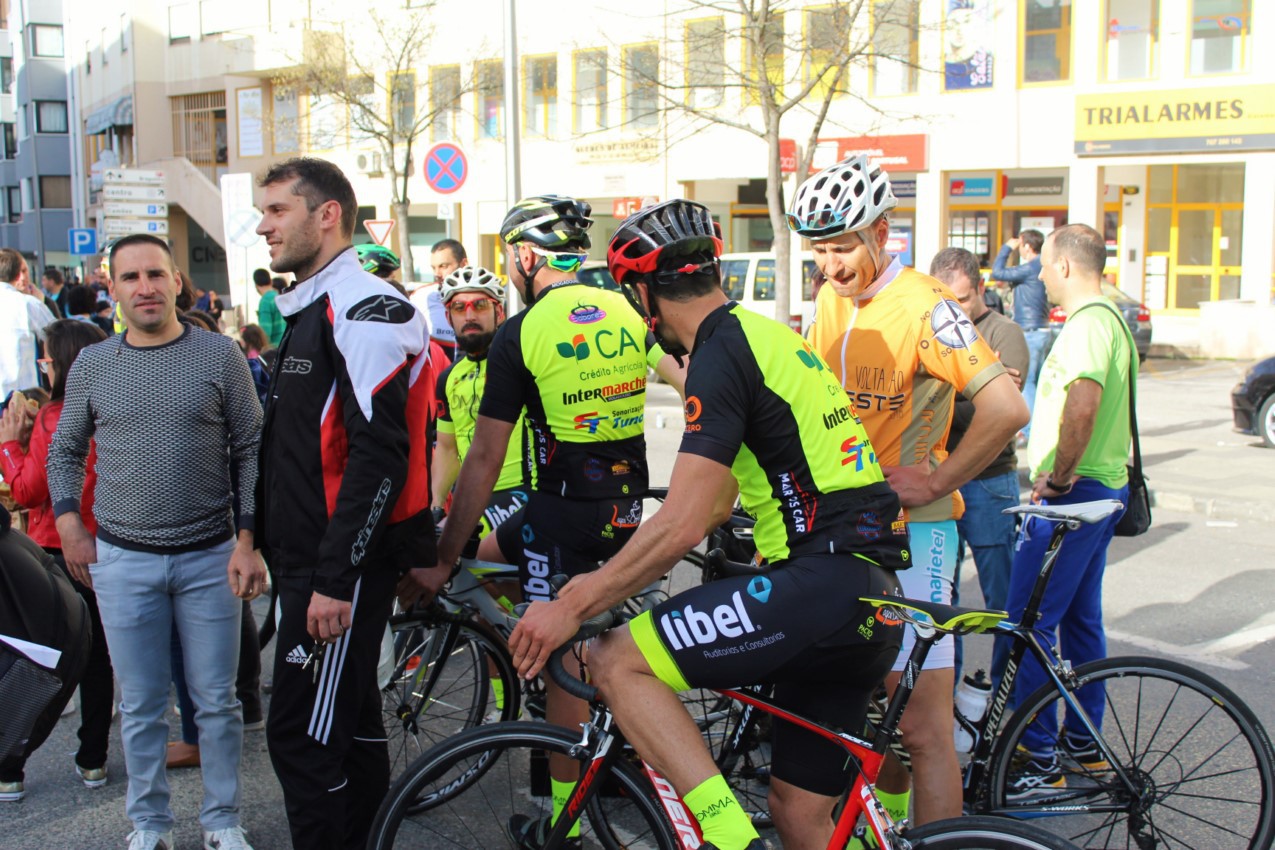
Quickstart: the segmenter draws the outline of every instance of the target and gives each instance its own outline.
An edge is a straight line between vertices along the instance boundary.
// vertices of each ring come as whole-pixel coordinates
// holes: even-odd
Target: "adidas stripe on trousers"
[[[313,666],[302,667],[315,645],[306,630],[306,616],[312,595],[310,574],[276,575],[280,616],[276,639],[273,689],[267,727],[268,750],[282,789],[295,850],[330,850],[362,848],[379,805],[388,790],[389,762],[376,672],[382,637],[391,608],[397,577],[393,569],[372,569],[356,584],[350,629],[336,642],[325,648],[316,677]]]

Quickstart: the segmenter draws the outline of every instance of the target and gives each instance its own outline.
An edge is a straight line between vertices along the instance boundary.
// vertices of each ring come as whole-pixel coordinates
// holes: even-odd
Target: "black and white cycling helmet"
[[[501,304],[505,297],[503,284],[497,275],[480,266],[464,266],[450,273],[440,285],[439,293],[443,304],[449,303],[454,295],[464,292],[482,292]]]
[[[870,162],[867,156],[861,154],[822,170],[805,181],[798,189],[786,217],[789,228],[807,239],[820,240],[866,229],[897,205],[888,177],[880,167]]]

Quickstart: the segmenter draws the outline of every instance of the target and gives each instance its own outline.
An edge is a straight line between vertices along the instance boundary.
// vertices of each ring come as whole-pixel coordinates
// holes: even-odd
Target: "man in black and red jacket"
[[[299,158],[277,164],[259,181],[265,191],[263,220],[256,231],[267,238],[275,273],[293,272],[298,282],[276,298],[287,324],[267,401],[260,468],[257,534],[277,584],[280,609],[272,702],[267,728],[269,749],[283,792],[295,848],[361,848],[388,783],[389,769],[376,672],[379,649],[400,571],[434,561],[434,530],[430,512],[425,432],[433,396],[434,365],[429,362],[427,322],[413,305],[379,278],[363,271],[351,244],[357,208],[353,190],[339,168],[321,159]]]

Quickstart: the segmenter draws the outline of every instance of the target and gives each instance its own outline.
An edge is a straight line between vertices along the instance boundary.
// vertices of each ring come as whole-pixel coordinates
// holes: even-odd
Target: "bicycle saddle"
[[[997,624],[1009,617],[1005,611],[965,608],[927,601],[890,596],[876,597],[863,596],[859,601],[885,608],[891,608],[909,622],[925,627],[932,627],[938,631],[946,633],[963,634],[986,632],[995,628]],[[916,617],[908,612],[916,612],[924,615],[927,619]]]
[[[1002,513],[1028,515],[1056,521],[1075,521],[1089,524],[1098,522],[1123,509],[1125,505],[1118,500],[1109,499],[1081,503],[1058,505],[1021,505],[1005,509]]]

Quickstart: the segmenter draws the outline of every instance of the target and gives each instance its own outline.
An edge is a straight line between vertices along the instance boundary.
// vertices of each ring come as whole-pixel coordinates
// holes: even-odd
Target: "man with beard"
[[[263,429],[257,535],[275,578],[280,609],[272,704],[267,727],[269,751],[283,790],[294,848],[363,848],[375,812],[388,787],[389,765],[376,673],[379,651],[399,574],[414,562],[434,563],[434,530],[429,508],[426,426],[432,400],[426,319],[383,280],[365,271],[351,243],[357,208],[352,186],[335,164],[312,158],[295,158],[274,165],[259,182],[265,191],[259,234],[266,237],[274,273],[294,273],[296,281],[275,302],[288,325],[279,353]]]
[[[440,404],[437,441],[431,473],[434,506],[444,505],[473,439],[478,411],[486,384],[487,353],[497,329],[504,321],[504,289],[498,277],[482,267],[464,266],[451,273],[441,285],[441,294],[457,344],[466,356],[446,368],[438,378],[435,395]],[[486,539],[496,527],[526,504],[534,473],[528,467],[529,450],[525,419],[520,416],[511,436],[498,479],[478,527],[480,538]],[[494,536],[480,556],[483,560],[516,561],[517,551],[498,554]]]

